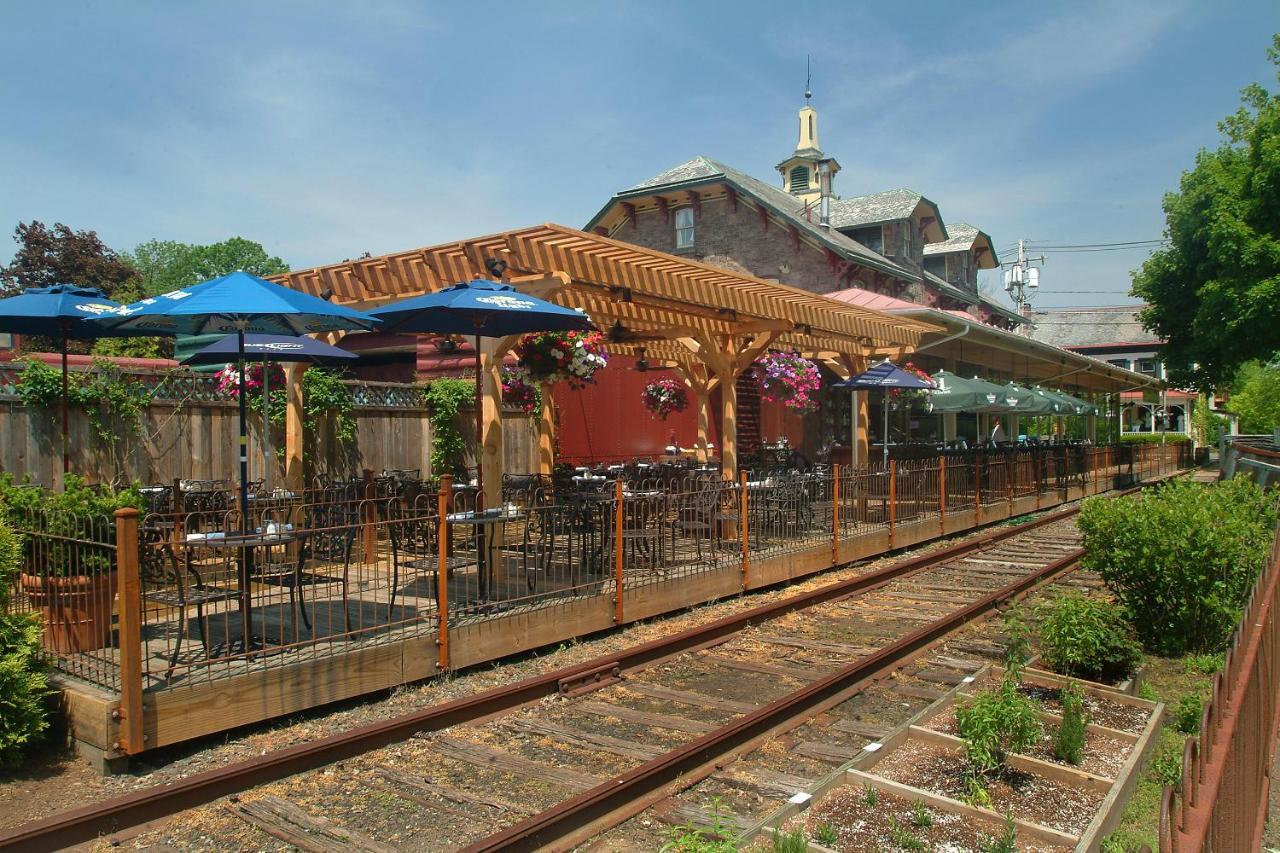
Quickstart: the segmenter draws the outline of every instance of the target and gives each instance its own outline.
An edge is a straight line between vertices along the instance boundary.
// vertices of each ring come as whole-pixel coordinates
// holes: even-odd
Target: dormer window
[[[804,165],[797,165],[790,170],[790,191],[794,193],[800,191],[808,191],[810,182],[809,177],[809,168]]]
[[[695,230],[694,223],[694,212],[692,208],[686,207],[675,211],[675,248],[684,249],[693,247]]]

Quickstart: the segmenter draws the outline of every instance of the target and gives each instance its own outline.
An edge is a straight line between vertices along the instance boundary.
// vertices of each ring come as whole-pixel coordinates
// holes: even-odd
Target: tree
[[[1239,416],[1241,432],[1245,434],[1270,434],[1280,423],[1280,367],[1251,362],[1242,366],[1231,383],[1232,393],[1225,407],[1230,412]]]
[[[1174,385],[1208,390],[1227,381],[1237,369],[1250,360],[1269,362],[1280,346],[1280,252],[1280,93],[1270,93],[1257,83],[1242,90],[1242,107],[1218,125],[1224,140],[1216,150],[1200,150],[1194,168],[1182,175],[1179,191],[1165,195],[1163,204],[1169,246],[1154,253],[1134,275],[1132,293],[1149,303],[1139,316],[1146,327],[1168,341],[1162,353]],[[1280,37],[1277,33],[1267,54],[1280,75]]]
[[[105,292],[108,297],[119,300],[126,299],[136,290],[137,273],[127,260],[107,246],[94,231],[76,231],[59,222],[50,228],[38,220],[27,224],[20,222],[15,229],[14,238],[19,247],[10,264],[0,269],[0,294],[7,295],[20,289],[64,283],[97,288]],[[24,348],[35,351],[57,351],[62,342],[34,336],[25,336]],[[89,352],[89,341],[71,341],[68,348],[70,352],[85,353]]]
[[[198,245],[169,240],[151,240],[139,245],[125,257],[139,273],[138,289],[131,299],[157,295],[239,270],[265,276],[289,271],[289,267],[281,258],[268,255],[262,244],[240,237],[235,237],[214,244]],[[96,342],[92,351],[101,355],[173,356],[173,345],[171,340],[151,338],[105,338]]]

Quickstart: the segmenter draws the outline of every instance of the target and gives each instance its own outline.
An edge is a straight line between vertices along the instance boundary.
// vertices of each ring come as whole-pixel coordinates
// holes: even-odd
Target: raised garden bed
[[[998,685],[1004,676],[999,667],[990,667],[953,689],[911,721],[833,773],[811,791],[797,796],[762,824],[757,839],[767,842],[776,828],[788,833],[802,830],[811,850],[869,851],[891,849],[977,850],[1004,831],[1006,813],[1013,819],[1019,850],[1095,850],[1103,837],[1119,823],[1123,807],[1147,759],[1163,717],[1163,706],[1099,684],[1079,681],[1090,716],[1082,764],[1076,767],[1054,758],[1051,738],[1060,721],[1059,690],[1071,680],[1040,670],[1025,670],[1020,689],[1040,702],[1045,734],[1024,754],[1009,754],[1005,771],[987,779],[990,808],[965,803],[967,766],[956,734],[955,703],[983,687]]]

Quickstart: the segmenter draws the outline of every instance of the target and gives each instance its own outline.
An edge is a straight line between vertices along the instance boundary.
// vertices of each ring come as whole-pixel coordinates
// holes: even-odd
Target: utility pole
[[[1004,278],[1004,288],[1011,296],[1019,313],[1025,317],[1029,316],[1031,298],[1039,284],[1040,270],[1035,264],[1044,264],[1047,259],[1043,256],[1028,258],[1024,239],[1019,239],[1018,244],[1018,261],[1001,265],[1005,267]]]

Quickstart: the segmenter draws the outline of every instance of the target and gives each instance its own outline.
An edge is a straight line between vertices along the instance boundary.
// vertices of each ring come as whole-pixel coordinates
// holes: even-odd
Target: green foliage
[[[928,848],[923,841],[915,836],[906,828],[902,826],[894,815],[889,815],[888,822],[890,834],[898,849],[909,851],[923,851]]]
[[[1054,754],[1058,759],[1074,765],[1079,765],[1082,760],[1086,737],[1087,714],[1084,705],[1083,691],[1079,685],[1073,682],[1061,690],[1062,720],[1053,738],[1053,746]]]
[[[1003,622],[1004,644],[1004,666],[1009,678],[1015,681],[1020,680],[1022,671],[1030,657],[1030,631],[1025,620],[1021,606],[1015,605],[1006,612]]]
[[[125,435],[137,434],[141,428],[142,416],[152,401],[152,393],[142,383],[128,377],[113,362],[95,357],[89,370],[70,373],[68,377],[67,403],[83,411],[99,441],[113,445]],[[62,397],[62,371],[32,356],[23,360],[23,369],[18,380],[17,393],[25,405],[40,407],[61,406]]]
[[[474,403],[474,384],[465,380],[442,378],[430,382],[423,391],[423,400],[428,409],[433,439],[431,457],[432,470],[438,475],[454,471],[464,466],[467,444],[460,429],[459,413],[463,406]]]
[[[45,699],[49,691],[38,655],[41,626],[33,613],[0,613],[0,767],[13,767],[19,764],[25,751],[38,742],[47,726],[47,710]]]
[[[115,511],[126,506],[145,511],[145,499],[135,486],[117,490],[109,487],[90,488],[77,475],[67,474],[63,491],[47,490],[24,483],[15,483],[11,474],[2,474],[0,478],[0,506],[5,510],[5,522],[17,531],[40,531],[40,547],[35,547],[32,536],[22,539],[24,569],[40,575],[67,576],[110,570],[114,565]]]
[[[1249,360],[1269,360],[1280,347],[1280,326],[1273,321],[1280,312],[1280,156],[1280,96],[1255,83],[1242,91],[1242,107],[1219,125],[1223,140],[1217,150],[1200,150],[1194,169],[1183,174],[1178,192],[1167,194],[1163,202],[1169,246],[1154,253],[1134,275],[1132,293],[1149,304],[1140,316],[1145,326],[1168,341],[1162,353],[1174,385],[1208,390],[1229,380],[1237,368]],[[1280,71],[1280,35],[1276,35],[1267,55]]]
[[[878,792],[876,788],[869,783],[864,783],[863,790],[863,799],[865,804],[869,806],[876,806],[878,799]]]
[[[916,800],[912,806],[911,821],[913,825],[919,828],[925,828],[933,825],[933,818],[922,800]]]
[[[962,798],[966,804],[980,808],[991,808],[992,800],[985,783],[985,777],[976,772],[968,772],[964,778],[965,792]]]
[[[1174,745],[1158,753],[1151,766],[1151,774],[1163,785],[1178,788],[1181,784],[1183,767],[1182,762],[1182,751]]]
[[[333,426],[331,438],[341,444],[354,442],[356,435],[355,402],[350,390],[339,372],[311,366],[303,374],[302,381],[304,408],[304,427],[311,433],[327,418]],[[279,404],[272,402],[272,417],[279,417],[283,423],[283,408],[277,416],[275,409]]]
[[[1190,421],[1192,438],[1201,446],[1217,446],[1220,436],[1226,431],[1229,422],[1225,416],[1213,412],[1208,396],[1202,393],[1193,403]]]
[[[1138,684],[1136,695],[1140,698],[1150,701],[1159,701],[1158,695],[1152,686],[1144,681]]]
[[[1099,848],[1102,853],[1126,853],[1126,848],[1122,839],[1115,834],[1104,837]]]
[[[1070,591],[1039,607],[1040,622],[1037,629],[1042,657],[1051,669],[1065,675],[1103,681],[1119,680],[1133,671],[1141,660],[1141,649],[1132,636],[1121,607],[1109,601],[1085,597]]]
[[[669,833],[669,840],[660,849],[660,853],[735,853],[738,846],[738,836],[720,798],[714,796],[706,810],[710,823],[709,827],[698,826],[691,821],[685,824],[672,828]]]
[[[1177,706],[1173,713],[1173,725],[1176,730],[1185,735],[1194,735],[1199,734],[1203,707],[1201,696],[1192,694],[1181,696]]]
[[[1003,829],[999,837],[994,837],[984,833],[979,840],[979,853],[1018,853],[1016,827],[1012,815],[1007,813]]]
[[[1030,698],[1020,693],[1012,680],[1007,680],[998,688],[981,692],[958,705],[956,711],[957,728],[964,743],[965,755],[975,773],[988,773],[1002,769],[1008,753],[1025,750],[1035,743],[1042,731],[1037,704]]]
[[[1225,653],[1190,655],[1183,660],[1184,669],[1189,673],[1205,675],[1212,675],[1221,670],[1225,662]]]
[[[5,611],[9,604],[14,582],[21,568],[22,553],[22,537],[17,533],[5,522],[0,519],[0,612]]]
[[[1094,498],[1084,502],[1078,520],[1087,551],[1081,565],[1100,574],[1122,606],[1146,649],[1172,657],[1188,652],[1212,652],[1224,649],[1237,622],[1244,603],[1269,554],[1276,517],[1276,503],[1245,477],[1213,484],[1175,480],[1135,495],[1116,499]]]
[[[774,830],[771,840],[774,853],[807,853],[808,845],[803,830],[799,828],[789,833],[784,833],[778,830]]]
[[[1188,440],[1187,434],[1183,433],[1168,432],[1162,433],[1158,431],[1154,433],[1140,432],[1135,433],[1127,432],[1120,434],[1119,438],[1121,443],[1130,444],[1158,444],[1162,442],[1168,443]]]
[[[828,822],[824,822],[817,827],[814,833],[814,840],[820,844],[829,848],[833,847],[839,843],[839,834],[833,825]]]
[[[1257,362],[1250,362],[1241,366],[1231,382],[1231,395],[1224,408],[1239,416],[1239,431],[1244,434],[1271,434],[1274,428],[1280,425],[1280,364],[1263,365]]]
[[[124,257],[140,273],[142,296],[154,296],[239,270],[260,276],[267,276],[289,271],[289,266],[281,258],[268,255],[262,244],[240,237],[233,237],[225,241],[205,245],[189,244],[168,240],[153,240],[140,244]]]

